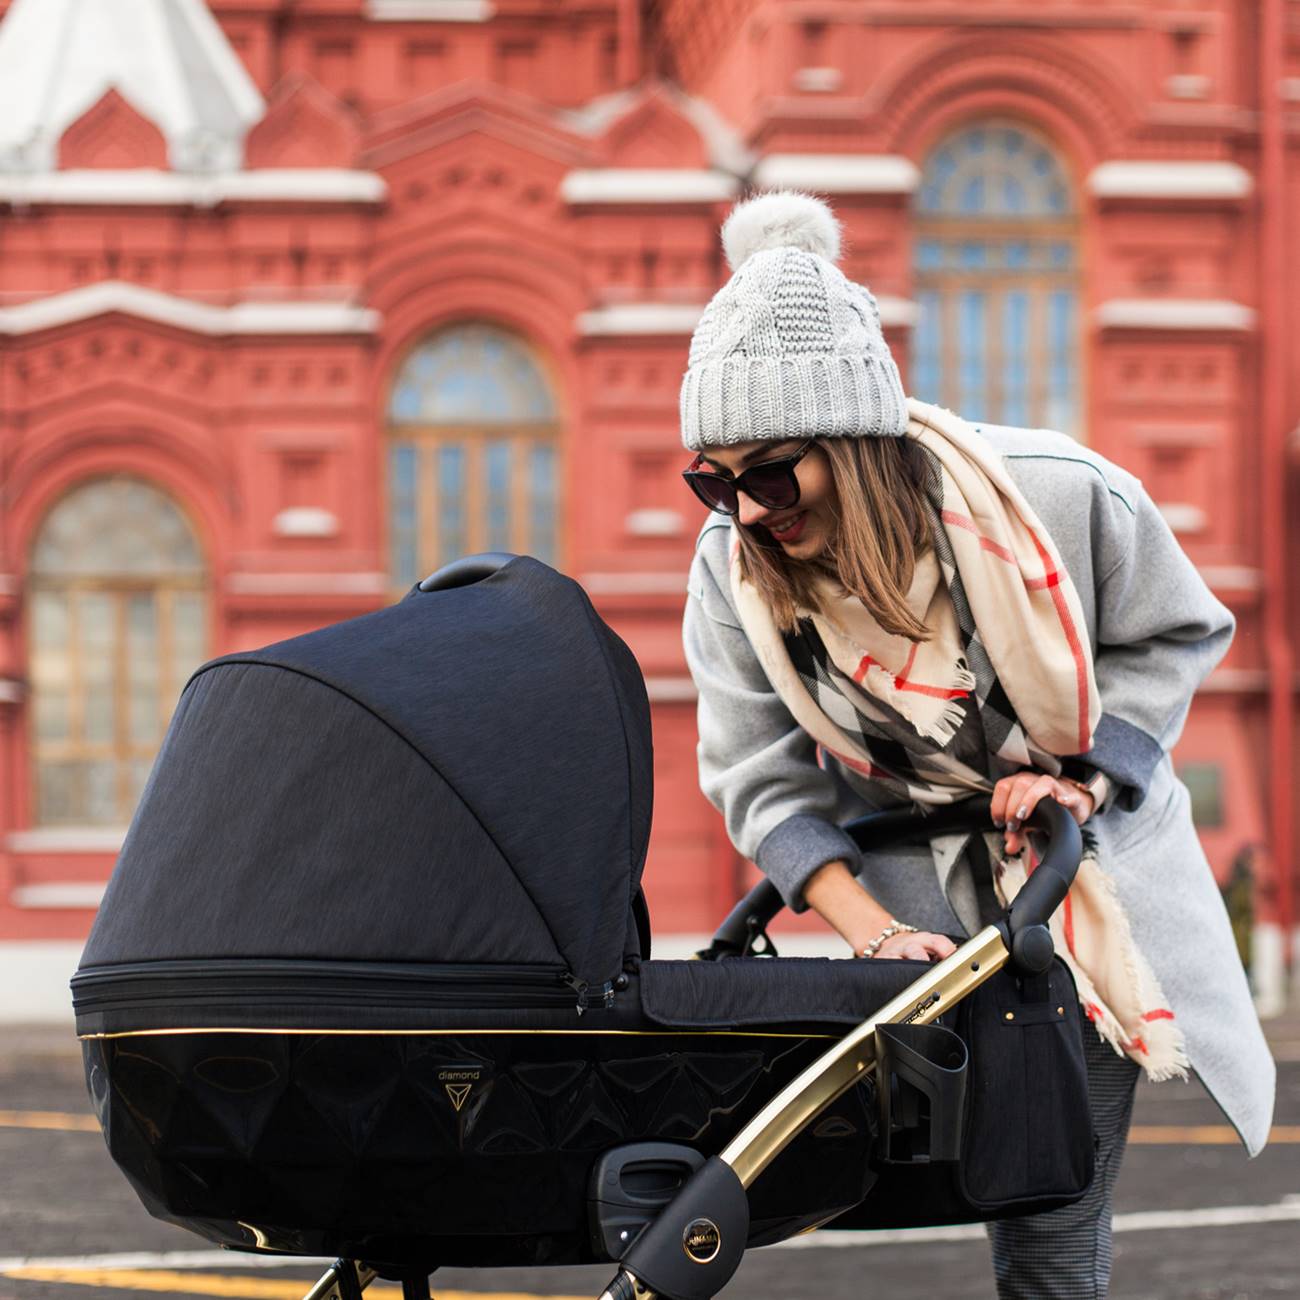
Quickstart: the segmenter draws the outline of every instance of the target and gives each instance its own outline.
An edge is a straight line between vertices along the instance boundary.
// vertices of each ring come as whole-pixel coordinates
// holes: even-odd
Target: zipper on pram
[[[589,983],[575,976],[567,971],[563,977],[565,983],[576,995],[576,1012],[580,1017],[590,1007],[598,1005],[603,1009],[607,1009],[613,1005],[614,997],[614,987],[612,982],[605,982],[593,995]]]
[[[181,1003],[192,1007],[237,1004],[247,1007],[283,1007],[286,1003],[306,1008],[426,1007],[472,1009],[523,1009],[571,1006],[580,1017],[589,1009],[612,1007],[615,987],[609,981],[596,988],[561,966],[443,964],[423,966],[352,962],[229,959],[209,961],[157,961],[83,969],[71,981],[76,1014],[131,1011]]]

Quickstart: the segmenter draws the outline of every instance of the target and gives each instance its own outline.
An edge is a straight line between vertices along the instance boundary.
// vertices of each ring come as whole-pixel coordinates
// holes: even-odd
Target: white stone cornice
[[[761,159],[756,166],[752,178],[755,186],[765,189],[792,188],[830,194],[881,193],[909,194],[916,189],[921,174],[911,159],[899,155],[775,154]]]
[[[46,827],[12,832],[5,838],[5,847],[9,852],[17,854],[57,853],[116,853],[120,851],[127,831],[124,827]]]
[[[348,596],[367,595],[381,596],[388,592],[388,577],[380,572],[352,572],[334,573],[326,572],[296,573],[234,572],[228,575],[225,585],[227,591],[234,595],[257,596],[310,596],[331,595]]]
[[[1253,188],[1253,178],[1246,169],[1235,163],[1223,161],[1131,161],[1117,160],[1100,164],[1087,176],[1086,185],[1090,193],[1101,198],[1207,200],[1239,200],[1249,196]]]
[[[372,334],[378,331],[382,317],[375,311],[344,303],[318,302],[246,302],[225,306],[205,304],[124,281],[105,281],[0,309],[0,335],[20,335],[56,327],[110,313],[117,312],[209,336],[248,335],[273,335]]]
[[[580,334],[586,336],[689,334],[694,330],[704,310],[704,305],[656,303],[630,303],[582,312],[577,319],[577,327]]]
[[[591,596],[617,596],[686,595],[686,579],[682,571],[657,572],[653,571],[625,571],[621,572],[590,572],[580,575],[579,582]]]
[[[1110,329],[1149,329],[1191,331],[1221,331],[1242,332],[1254,329],[1256,316],[1254,310],[1242,304],[1228,300],[1179,299],[1168,298],[1135,299],[1113,299],[1099,304],[1094,310],[1094,322],[1100,327]]]
[[[693,680],[688,676],[660,676],[650,675],[645,678],[647,697],[651,703],[692,703],[698,699],[698,691]]]
[[[1257,567],[1237,565],[1200,565],[1198,570],[1205,583],[1216,591],[1237,591],[1250,592],[1262,590],[1264,583],[1264,572]]]
[[[375,21],[432,21],[474,23],[485,22],[494,15],[495,7],[489,0],[368,0],[366,16]]]
[[[50,882],[21,885],[14,888],[11,895],[11,900],[14,906],[21,909],[67,910],[97,910],[102,900],[107,885],[103,882]]]
[[[0,174],[0,203],[19,205],[47,204],[211,207],[224,202],[375,204],[384,201],[388,189],[382,177],[372,172],[343,168],[269,168],[207,175],[168,172],[156,169],[86,169],[25,174]]]
[[[882,325],[887,328],[913,328],[918,321],[920,312],[919,304],[912,300],[890,295],[875,295]]]
[[[333,512],[320,507],[289,507],[277,513],[272,522],[273,532],[278,536],[298,538],[326,538],[336,536],[339,530],[339,520]]]
[[[561,183],[561,195],[570,204],[618,204],[712,203],[729,199],[739,193],[739,182],[735,177],[720,171],[703,169],[633,168],[580,169],[567,173]]]

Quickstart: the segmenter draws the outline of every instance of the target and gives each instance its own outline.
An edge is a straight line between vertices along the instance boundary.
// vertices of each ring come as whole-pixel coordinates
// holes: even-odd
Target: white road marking
[[[1211,1207],[1127,1213],[1114,1216],[1113,1227],[1115,1233],[1177,1230],[1226,1226],[1252,1226],[1257,1224],[1300,1221],[1300,1195],[1291,1195],[1272,1205]],[[866,1247],[908,1243],[933,1243],[984,1239],[985,1231],[982,1223],[939,1227],[861,1232],[829,1230],[798,1237],[771,1247],[800,1249]]]
[[[144,1252],[55,1257],[0,1257],[0,1275],[19,1268],[108,1269],[180,1269],[191,1268],[258,1269],[296,1267],[325,1269],[333,1260],[320,1257],[256,1254],[219,1250],[148,1253]],[[1252,1206],[1232,1206],[1136,1212],[1114,1216],[1114,1232],[1162,1231],[1300,1221],[1300,1194],[1293,1194],[1276,1203]],[[908,1243],[952,1242],[983,1239],[985,1229],[979,1224],[863,1232],[829,1230],[801,1236],[765,1249],[801,1249],[867,1247]]]

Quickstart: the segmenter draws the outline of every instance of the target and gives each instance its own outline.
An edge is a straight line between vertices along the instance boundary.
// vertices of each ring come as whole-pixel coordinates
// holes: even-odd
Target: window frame
[[[1022,292],[1027,296],[1024,417],[1026,427],[1058,427],[1086,442],[1087,430],[1083,312],[1082,224],[1077,188],[1059,148],[1047,137],[1020,121],[994,118],[974,120],[944,134],[928,151],[921,165],[920,192],[930,160],[972,131],[1014,130],[1050,154],[1070,189],[1071,212],[1058,216],[1035,214],[1020,218],[1000,213],[988,216],[924,211],[914,204],[911,223],[913,291],[918,307],[928,293],[938,297],[938,392],[916,394],[978,423],[1006,423],[1004,320],[1001,314],[1009,293]],[[1069,243],[1074,254],[1069,269],[971,269],[923,268],[919,263],[919,248],[928,241],[949,249],[964,242],[997,245]],[[975,291],[984,293],[986,320],[999,319],[999,328],[986,328],[982,386],[985,409],[978,419],[966,409],[958,315],[964,294]],[[1063,421],[1052,416],[1050,313],[1051,295],[1064,291],[1074,295],[1070,327],[1069,415]],[[919,367],[920,319],[909,337],[909,389],[915,384]]]
[[[112,473],[81,481],[50,506],[33,535],[28,553],[34,553],[41,534],[54,512],[81,490],[113,479],[130,479],[156,492],[179,516],[192,535],[202,568],[191,571],[167,570],[165,564],[152,573],[63,574],[29,568],[24,597],[24,650],[29,684],[26,713],[26,761],[30,806],[28,824],[43,830],[123,826],[130,822],[138,797],[132,766],[156,758],[184,683],[175,669],[176,595],[196,596],[200,613],[199,664],[209,656],[212,640],[211,576],[203,557],[199,535],[183,506],[167,490],[138,474]],[[35,603],[40,595],[62,598],[68,633],[61,649],[67,660],[67,738],[43,741],[38,729],[40,691]],[[109,680],[112,700],[112,740],[90,742],[85,734],[89,676],[81,628],[86,596],[107,595],[112,603]],[[44,764],[112,763],[114,811],[112,820],[91,818],[85,787],[80,791],[81,814],[67,819],[42,817]],[[128,610],[131,597],[147,593],[154,603],[154,700],[157,720],[153,739],[146,743],[131,738]]]
[[[532,515],[528,455],[537,448],[549,448],[553,458],[553,521],[551,532],[553,552],[548,562],[561,568],[567,548],[564,523],[563,422],[559,414],[558,387],[542,353],[521,333],[491,321],[468,319],[444,325],[424,336],[407,351],[387,390],[384,420],[384,475],[387,569],[390,592],[396,598],[409,588],[397,574],[394,522],[396,498],[391,454],[401,446],[415,453],[414,496],[417,582],[455,557],[442,555],[438,512],[437,461],[444,448],[459,447],[464,454],[464,555],[502,548],[500,542],[490,543],[486,462],[488,446],[503,442],[509,447],[510,465],[507,551],[531,553]],[[504,419],[439,423],[422,420],[396,420],[392,414],[393,397],[406,368],[421,351],[459,329],[503,336],[526,355],[547,391],[555,417],[548,420]]]

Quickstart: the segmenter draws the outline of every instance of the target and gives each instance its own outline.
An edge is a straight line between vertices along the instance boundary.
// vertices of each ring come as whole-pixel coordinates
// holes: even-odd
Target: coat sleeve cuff
[[[1077,779],[1085,779],[1084,775],[1100,769],[1108,778],[1112,787],[1106,806],[1117,806],[1128,812],[1135,811],[1145,799],[1155,768],[1164,756],[1164,750],[1157,740],[1141,729],[1111,714],[1103,714],[1095,731],[1092,749],[1063,763],[1064,773]]]
[[[814,873],[828,862],[843,860],[855,876],[860,868],[860,852],[852,838],[838,826],[816,815],[798,814],[786,819],[771,830],[761,842],[754,857],[757,866],[773,882],[792,911],[801,912],[808,908],[803,893],[806,883]]]

